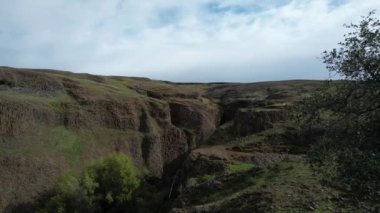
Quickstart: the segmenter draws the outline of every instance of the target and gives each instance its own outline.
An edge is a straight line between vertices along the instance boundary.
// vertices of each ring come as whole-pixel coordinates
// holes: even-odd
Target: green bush
[[[70,212],[89,212],[83,209],[88,206],[84,204],[80,191],[79,180],[70,173],[63,173],[57,180],[54,190],[53,195],[48,201],[40,212],[46,213],[51,212],[63,213]]]
[[[115,153],[96,161],[85,169],[80,178],[76,178],[72,175],[68,174],[64,174],[59,177],[54,192],[54,194],[46,204],[42,211],[43,212],[58,212],[62,213],[67,212],[105,212],[127,204],[132,198],[133,192],[139,187],[140,181],[136,170],[126,155],[119,153]]]
[[[86,169],[82,178],[81,185],[82,189],[83,189],[87,199],[91,205],[101,205],[103,210],[115,205],[122,205],[131,199],[133,191],[138,188],[140,182],[137,176],[137,172],[131,163],[125,155],[120,153],[116,153],[109,156],[96,162],[87,168]]]

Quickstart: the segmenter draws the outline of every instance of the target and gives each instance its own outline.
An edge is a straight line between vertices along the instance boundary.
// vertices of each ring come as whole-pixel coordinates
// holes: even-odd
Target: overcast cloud
[[[322,51],[331,49],[341,40],[346,30],[341,26],[345,23],[355,22],[371,10],[380,8],[380,0],[200,0],[106,0],[0,0],[0,65],[5,66],[58,69],[107,75],[140,76],[173,81],[196,81],[200,82],[219,81],[238,81],[242,82],[289,79],[328,79],[328,74],[319,58]]]

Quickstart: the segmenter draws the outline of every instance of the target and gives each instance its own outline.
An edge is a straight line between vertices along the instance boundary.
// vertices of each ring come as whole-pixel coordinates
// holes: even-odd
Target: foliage
[[[80,190],[79,181],[73,174],[67,173],[61,174],[56,183],[53,196],[50,199],[40,211],[44,213],[51,212],[65,213],[68,212],[90,212],[89,206],[84,204],[83,195]]]
[[[351,192],[359,200],[379,200],[380,186],[380,139],[380,21],[372,16],[376,13],[372,12],[358,24],[345,25],[352,31],[345,36],[344,42],[339,43],[340,49],[334,49],[330,52],[324,52],[323,60],[331,74],[339,75],[345,79],[338,81],[330,81],[312,97],[304,100],[302,104],[298,107],[299,117],[308,131],[318,138],[317,143],[314,143],[308,157],[314,166],[324,173],[328,177]]]
[[[230,164],[228,168],[228,169],[231,173],[240,172],[246,171],[251,169],[255,167],[255,165],[251,163],[237,163],[235,164]]]
[[[104,209],[111,205],[120,205],[131,199],[133,191],[139,186],[139,180],[137,177],[136,171],[131,163],[125,155],[120,153],[117,153],[98,161],[85,170],[82,180],[82,187],[84,190],[87,197],[91,204],[101,204]]]
[[[43,211],[52,212],[105,212],[126,204],[131,200],[132,194],[139,186],[140,182],[136,171],[129,159],[123,153],[115,153],[96,161],[91,165],[86,167],[81,177],[78,179],[69,174],[63,174],[58,180],[55,189],[55,194],[49,201]]]

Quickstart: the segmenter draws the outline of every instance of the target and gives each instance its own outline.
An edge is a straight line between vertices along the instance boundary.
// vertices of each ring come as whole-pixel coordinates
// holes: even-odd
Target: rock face
[[[245,136],[250,134],[259,132],[266,129],[272,128],[274,123],[279,121],[283,119],[286,115],[285,110],[273,109],[239,109],[235,115],[234,122],[236,134],[240,136]]]
[[[200,102],[178,101],[171,101],[170,103],[171,119],[172,123],[178,127],[186,129],[187,134],[189,137],[189,144],[190,148],[195,148],[198,144],[196,143],[201,143],[208,139],[215,130],[219,122],[219,115],[217,110],[207,103]]]
[[[185,174],[189,177],[193,177],[198,175],[207,174],[220,173],[225,171],[226,169],[226,164],[223,160],[210,158],[200,155],[194,155],[193,153],[186,159],[184,169],[188,174]]]

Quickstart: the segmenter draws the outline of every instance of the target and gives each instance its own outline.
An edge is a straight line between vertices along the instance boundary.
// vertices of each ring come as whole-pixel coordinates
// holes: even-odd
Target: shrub
[[[61,213],[68,212],[105,212],[119,207],[128,203],[132,198],[133,192],[139,187],[140,181],[136,170],[126,155],[119,153],[115,153],[96,161],[85,169],[83,173],[79,178],[75,178],[73,175],[66,173],[61,175],[58,179],[54,190],[54,194],[46,204],[42,211],[43,212],[57,212]]]
[[[121,205],[130,200],[135,189],[137,189],[140,183],[135,169],[127,157],[123,154],[119,153],[115,153],[94,163],[94,164],[86,168],[81,183],[81,187],[84,191],[86,197],[91,205],[100,205],[102,209],[107,209],[113,206]]]

